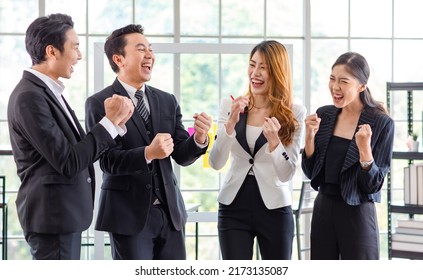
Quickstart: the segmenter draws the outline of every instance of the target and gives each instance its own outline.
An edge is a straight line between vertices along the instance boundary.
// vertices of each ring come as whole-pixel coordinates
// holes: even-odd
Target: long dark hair
[[[331,69],[338,65],[344,65],[349,73],[355,77],[361,84],[366,85],[368,81],[370,73],[370,69],[366,60],[363,56],[358,53],[354,52],[347,52],[338,57]],[[375,110],[385,114],[389,114],[388,113],[382,102],[376,101],[372,96],[368,87],[366,86],[365,90],[360,93],[360,99],[366,108],[375,109]]]

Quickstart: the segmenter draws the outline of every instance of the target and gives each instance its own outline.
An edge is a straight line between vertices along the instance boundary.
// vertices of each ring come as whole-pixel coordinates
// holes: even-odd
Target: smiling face
[[[334,105],[338,108],[342,108],[361,104],[360,96],[360,92],[364,91],[366,86],[360,83],[359,80],[349,73],[344,65],[340,64],[333,67],[332,72],[330,76],[329,87],[333,100]]]
[[[49,76],[56,80],[60,77],[70,79],[74,69],[74,65],[76,65],[78,61],[82,59],[82,55],[79,49],[79,40],[77,35],[74,29],[69,29],[66,33],[66,40],[63,46],[63,50],[62,52],[51,45],[47,47],[47,51],[50,58],[48,61],[51,67],[49,72]]]
[[[258,51],[256,51],[251,58],[249,63],[248,70],[248,75],[250,80],[250,84],[251,92],[255,95],[266,95],[268,91],[270,78],[269,77],[268,66],[264,60],[263,55]]]
[[[144,35],[137,33],[132,33],[125,36],[126,43],[124,50],[125,55],[114,55],[113,58],[114,62],[118,65],[119,69],[118,76],[121,80],[137,88],[141,88],[142,84],[150,80],[155,59],[153,51],[150,44]]]

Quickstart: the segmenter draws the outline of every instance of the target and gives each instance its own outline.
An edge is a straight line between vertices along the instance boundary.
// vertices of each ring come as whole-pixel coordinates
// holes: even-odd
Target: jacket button
[[[89,176],[86,181],[87,181],[88,184],[91,184],[92,180]]]
[[[249,159],[249,163],[252,164],[254,163],[254,160],[253,159]]]
[[[152,187],[152,185],[151,184],[147,184],[146,187],[147,189],[151,189]]]

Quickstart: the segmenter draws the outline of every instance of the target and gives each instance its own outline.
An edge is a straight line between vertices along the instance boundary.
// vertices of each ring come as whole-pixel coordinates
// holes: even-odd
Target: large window
[[[83,58],[77,65],[72,78],[64,81],[66,87],[65,96],[84,124],[84,103],[87,97],[95,92],[94,59],[95,43],[103,43],[108,35],[115,29],[130,23],[138,23],[144,25],[146,35],[152,44],[166,43],[187,44],[255,44],[265,39],[274,39],[293,47],[292,59],[295,101],[306,105],[309,113],[315,111],[319,106],[332,103],[327,86],[332,64],[339,55],[350,50],[362,53],[367,59],[371,68],[369,87],[376,99],[385,102],[386,82],[421,82],[423,78],[422,59],[423,33],[419,13],[423,5],[419,0],[305,0],[301,1],[283,0],[201,0],[197,1],[183,0],[117,0],[0,0],[0,96],[0,146],[3,151],[10,148],[6,112],[8,97],[21,76],[22,70],[30,65],[30,59],[25,50],[24,39],[26,28],[37,16],[60,12],[70,14],[75,22],[75,28],[79,36]],[[223,54],[207,53],[192,55],[188,53],[175,57],[173,53],[159,53],[157,57],[151,85],[175,94],[181,105],[185,125],[190,126],[193,112],[204,111],[216,117],[221,98],[244,93],[247,80],[245,55],[227,53]],[[191,166],[182,168],[175,166],[186,203],[201,203],[200,211],[217,211],[216,197],[224,171],[218,172],[207,168],[201,158]],[[0,174],[6,176],[8,191],[9,213],[9,259],[30,259],[29,253],[18,222],[14,202],[19,184],[12,156],[0,156]],[[199,259],[219,259],[216,223],[200,225]],[[381,258],[387,257],[386,224],[386,193],[383,202],[378,207],[379,222],[381,234]],[[187,246],[189,259],[194,259],[195,224],[187,224]],[[293,182],[295,207],[296,191],[301,187],[302,173],[299,168]],[[105,60],[105,84],[109,84],[115,77]],[[395,134],[395,149],[401,150],[404,136],[400,130]],[[91,259],[95,257],[91,246],[87,246],[82,258]],[[92,244],[94,232],[89,230],[84,243]],[[105,249],[105,258],[110,258],[109,249]],[[165,76],[173,76],[173,79],[161,79]]]

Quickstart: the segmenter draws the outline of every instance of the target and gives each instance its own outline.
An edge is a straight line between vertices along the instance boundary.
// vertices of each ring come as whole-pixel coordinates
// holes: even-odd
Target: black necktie
[[[136,107],[136,108],[138,112],[146,123],[148,123],[149,119],[149,112],[144,101],[144,97],[143,96],[144,92],[141,90],[139,90],[135,92],[135,97],[136,97],[138,101]]]

